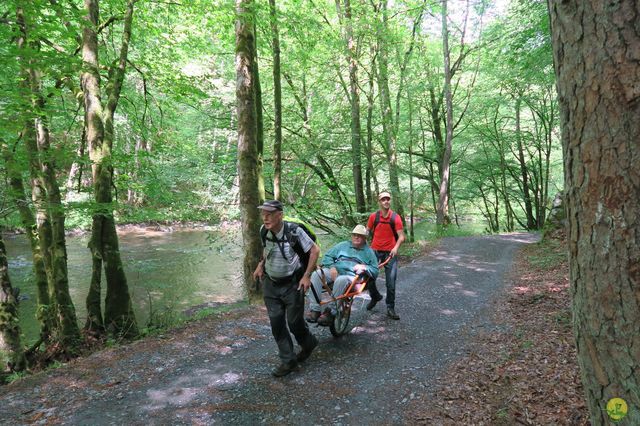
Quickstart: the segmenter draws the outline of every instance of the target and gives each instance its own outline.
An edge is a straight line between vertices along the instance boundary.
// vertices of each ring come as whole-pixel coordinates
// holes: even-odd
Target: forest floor
[[[518,254],[502,295],[495,300],[491,320],[498,327],[486,332],[478,333],[470,342],[468,355],[458,359],[448,366],[449,373],[436,392],[430,395],[414,407],[409,416],[418,424],[438,424],[543,425],[548,424],[589,425],[588,413],[581,383],[572,329],[571,308],[565,234],[556,230],[541,243],[525,246]]]
[[[561,235],[537,245],[534,234],[511,234],[498,236],[446,238],[422,257],[402,260],[398,278],[397,311],[402,317],[399,322],[386,318],[383,301],[371,313],[363,309],[366,297],[355,308],[351,333],[336,340],[324,327],[311,327],[321,344],[297,372],[276,380],[269,373],[278,361],[264,306],[254,305],[207,317],[166,333],[95,353],[0,388],[0,424],[243,424],[492,424],[588,424],[572,337],[566,262]],[[384,281],[379,279],[378,286],[384,294]]]

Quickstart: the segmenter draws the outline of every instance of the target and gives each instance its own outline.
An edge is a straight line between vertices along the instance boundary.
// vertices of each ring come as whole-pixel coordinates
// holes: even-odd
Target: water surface
[[[207,229],[175,230],[162,230],[136,229],[119,232],[120,249],[137,320],[140,327],[146,326],[150,317],[157,321],[196,311],[193,306],[204,307],[240,301],[245,297],[241,281],[241,238],[237,230],[222,231]],[[20,288],[21,301],[19,307],[21,325],[26,344],[37,340],[38,325],[35,319],[36,301],[36,291],[32,276],[32,261],[29,243],[24,235],[5,236],[9,263],[9,271],[13,286]],[[91,278],[91,258],[87,244],[89,239],[88,235],[67,237],[70,294],[74,303],[80,326],[84,325],[86,318],[85,301]],[[102,288],[102,300],[107,287],[103,273]]]

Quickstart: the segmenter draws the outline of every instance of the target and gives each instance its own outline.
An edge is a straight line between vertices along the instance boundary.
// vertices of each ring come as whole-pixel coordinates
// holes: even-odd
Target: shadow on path
[[[446,238],[429,255],[400,265],[396,305],[401,321],[387,319],[383,301],[371,312],[365,312],[358,324],[348,335],[335,340],[325,328],[311,327],[322,343],[299,371],[278,380],[269,373],[277,362],[276,346],[271,336],[265,309],[261,306],[238,310],[196,322],[160,337],[149,338],[126,346],[105,350],[56,369],[30,377],[0,389],[0,424],[49,424],[53,423],[105,425],[192,424],[382,424],[405,424],[404,407],[414,398],[433,391],[437,385],[436,377],[446,377],[447,364],[465,353],[465,341],[479,329],[490,327],[487,310],[494,307],[491,302],[500,292],[516,251],[520,246],[537,241],[538,235],[522,233],[496,236]],[[384,280],[378,280],[378,287],[384,294]]]

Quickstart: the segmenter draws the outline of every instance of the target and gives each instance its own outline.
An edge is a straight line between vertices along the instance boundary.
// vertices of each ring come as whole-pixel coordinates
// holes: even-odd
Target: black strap
[[[386,223],[390,226],[395,239],[394,243],[395,242],[397,242],[398,238],[398,234],[396,230],[396,222],[395,224],[397,214],[394,212],[392,212],[389,222],[384,222],[382,223]],[[372,241],[374,236],[376,227],[380,224],[381,215],[379,209],[376,213],[372,230]]]
[[[292,240],[290,236],[290,232],[287,221],[283,222],[284,229],[283,232],[283,239],[278,239],[276,235],[271,231],[267,230],[264,226],[261,229],[261,236],[263,247],[267,246],[266,245],[266,241],[274,242],[278,247],[284,259],[289,260],[285,253],[284,246],[285,242],[289,242],[293,246]],[[272,237],[267,236],[270,231]]]

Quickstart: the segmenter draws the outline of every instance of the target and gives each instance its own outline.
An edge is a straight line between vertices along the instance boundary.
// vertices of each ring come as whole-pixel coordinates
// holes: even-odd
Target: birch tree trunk
[[[612,398],[622,398],[628,406],[628,413],[621,424],[640,425],[640,98],[640,34],[637,28],[640,11],[637,0],[623,0],[614,2],[584,1],[549,1],[555,67],[560,107],[567,201],[570,282],[573,301],[574,330],[580,367],[592,424],[609,424],[607,405]]]
[[[256,110],[253,53],[255,48],[253,0],[236,0],[236,23],[235,27],[236,41],[235,59],[236,71],[236,88],[238,143],[239,202],[242,220],[242,233],[245,250],[243,264],[243,278],[245,287],[250,297],[254,298],[261,293],[260,289],[253,281],[252,274],[261,256],[262,246],[259,235],[260,219],[257,207],[260,200],[258,189],[258,173],[257,124]]]

